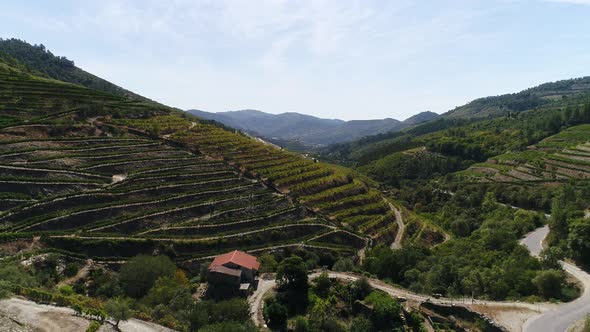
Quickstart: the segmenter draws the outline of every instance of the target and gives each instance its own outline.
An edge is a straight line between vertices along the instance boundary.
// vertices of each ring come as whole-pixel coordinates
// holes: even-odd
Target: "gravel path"
[[[274,288],[276,284],[274,279],[268,279],[260,278],[257,289],[248,299],[250,305],[251,311],[251,315],[252,319],[257,326],[261,327],[265,325],[262,313],[264,295],[269,291]]]

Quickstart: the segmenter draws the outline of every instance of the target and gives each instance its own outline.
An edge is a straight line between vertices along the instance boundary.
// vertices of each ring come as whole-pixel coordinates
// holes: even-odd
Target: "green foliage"
[[[167,256],[136,256],[122,266],[119,277],[127,294],[132,297],[139,298],[146,294],[148,291],[160,277],[172,277],[177,267]]]
[[[105,306],[105,309],[108,315],[113,318],[116,322],[117,328],[120,322],[127,320],[131,317],[131,312],[127,301],[121,298],[116,298],[108,301]]]
[[[102,325],[100,322],[94,320],[92,321],[91,321],[89,326],[86,330],[86,332],[95,332],[99,330]]]
[[[19,285],[25,287],[35,287],[39,285],[36,279],[25,271],[23,267],[15,260],[8,259],[0,262],[0,280],[13,285]]]
[[[305,292],[307,291],[308,285],[307,267],[301,257],[296,256],[292,256],[287,258],[280,263],[277,271],[276,280],[280,290],[291,290]]]
[[[341,258],[335,262],[332,268],[332,270],[342,272],[352,271],[354,268],[354,264],[351,258]]]
[[[271,272],[275,272],[278,266],[278,264],[276,260],[273,255],[269,254],[263,254],[265,255],[261,255],[258,259],[260,263],[260,266],[259,273]]]
[[[314,281],[315,286],[314,287],[315,292],[321,297],[326,297],[330,288],[331,284],[331,282],[329,276],[327,272],[322,272]]]
[[[373,307],[373,312],[371,316],[371,320],[373,327],[377,330],[388,330],[401,324],[400,323],[401,305],[394,299],[385,293],[378,291],[374,291],[366,297],[365,301]]]
[[[559,299],[561,295],[561,290],[565,283],[565,275],[563,271],[559,270],[552,270],[540,271],[533,280],[533,282],[538,289],[539,293],[543,296],[548,299],[552,298],[555,299]]]
[[[240,323],[249,326],[250,320],[250,316],[248,303],[242,299],[232,299],[230,300],[216,302],[210,301],[202,301],[191,304],[188,318],[191,330],[199,330],[209,325],[215,325],[225,322]]]
[[[0,39],[0,56],[9,56],[12,60],[11,65],[18,65],[35,74],[67,82],[73,83],[122,96],[145,99],[144,98],[130,92],[80,69],[75,66],[73,61],[61,56],[55,56],[41,44],[39,45],[31,45],[23,41],[16,39]]]
[[[350,332],[362,332],[373,331],[373,326],[370,320],[363,316],[361,316],[354,318],[351,323]]]
[[[275,329],[283,329],[286,325],[287,320],[288,316],[288,308],[281,303],[273,299],[270,299],[265,301],[263,312],[264,319],[267,325]]]
[[[361,300],[365,299],[368,295],[372,293],[373,289],[368,280],[366,277],[361,277],[354,281],[351,285],[351,292],[354,300]]]
[[[79,269],[79,265],[77,263],[71,262],[65,265],[64,274],[67,277],[72,277],[76,275]]]
[[[69,296],[74,294],[74,291],[72,287],[68,285],[64,285],[59,288],[59,291],[62,295]]]
[[[574,258],[584,264],[590,264],[590,218],[585,218],[583,219],[578,219],[572,221],[569,227],[568,246],[571,251]]]
[[[308,321],[305,317],[301,316],[297,316],[295,319],[294,326],[294,332],[309,332],[310,330]]]

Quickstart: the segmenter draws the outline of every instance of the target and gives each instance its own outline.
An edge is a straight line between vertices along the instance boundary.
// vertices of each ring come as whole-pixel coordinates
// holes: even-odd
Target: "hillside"
[[[129,99],[72,84],[35,76],[5,64],[0,64],[0,174],[2,202],[0,220],[3,239],[30,239],[40,235],[43,247],[75,257],[90,257],[106,261],[115,261],[143,253],[165,253],[182,264],[234,248],[254,251],[274,247],[305,246],[331,252],[335,255],[353,255],[366,244],[367,236],[389,242],[395,234],[395,216],[379,192],[371,188],[370,184],[349,170],[303,158],[299,155],[265,145],[256,140],[157,104]]]
[[[494,96],[477,99],[465,105],[456,108],[448,112],[443,114],[443,117],[452,118],[480,118],[493,117],[505,115],[515,112],[520,112],[537,108],[562,99],[583,94],[587,95],[590,91],[590,77],[583,77],[572,79],[564,80],[542,84],[538,86],[527,89],[517,93]]]
[[[371,136],[352,142],[330,146],[322,150],[322,156],[327,159],[351,166],[357,166],[361,171],[370,175],[378,181],[396,184],[404,180],[431,178],[467,168],[472,164],[506,153],[527,150],[529,146],[572,126],[589,122],[586,109],[589,98],[585,91],[578,94],[545,102],[543,105],[527,110],[489,118],[476,118],[452,117],[447,114],[438,119],[395,133],[389,133]],[[540,87],[551,87],[558,83],[552,83]],[[570,83],[578,80],[562,81]],[[542,91],[554,91],[547,88]],[[413,167],[417,163],[423,166]],[[536,91],[541,88],[532,88]]]
[[[147,100],[146,98],[129,91],[87,72],[75,66],[74,62],[62,56],[56,56],[46,49],[44,45],[32,45],[18,39],[4,39],[0,38],[0,57],[4,62],[19,66],[24,70],[39,76],[76,84],[89,88],[113,94],[119,96],[134,99]]]
[[[548,185],[567,182],[573,180],[590,179],[590,125],[586,124],[572,127],[557,134],[544,139],[538,143],[530,146],[525,150],[504,153],[489,159],[485,162],[473,165],[459,174],[464,177],[466,181],[489,182],[502,182],[514,184],[531,184]]]
[[[329,119],[324,119],[302,114],[290,112],[276,115],[253,110],[247,110],[213,113],[196,110],[189,110],[188,112],[201,118],[215,120],[228,126],[240,129],[255,135],[279,142],[285,141],[284,147],[289,142],[297,142],[308,147],[320,146],[349,141],[361,138],[365,136],[395,131],[424,122],[435,119],[438,115],[432,112],[423,112],[415,115],[403,121],[388,118],[377,120],[356,120],[348,121]]]

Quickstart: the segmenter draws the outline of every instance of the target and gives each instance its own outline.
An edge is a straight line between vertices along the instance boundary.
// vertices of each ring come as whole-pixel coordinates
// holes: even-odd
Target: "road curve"
[[[567,262],[559,261],[564,270],[580,281],[584,289],[582,296],[571,302],[560,305],[554,309],[532,317],[526,321],[523,327],[523,332],[535,332],[539,331],[554,332],[563,332],[580,320],[584,319],[590,312],[590,275],[576,266]],[[525,236],[520,242],[528,248],[532,255],[538,257],[542,249],[542,243],[549,232],[549,227],[545,226],[539,228]]]
[[[403,288],[394,286],[377,279],[367,278],[369,283],[373,288],[378,289],[394,297],[419,302],[424,302],[428,301],[436,304],[449,305],[461,305],[470,308],[472,305],[472,298],[441,298],[437,299],[424,295],[415,293]],[[275,279],[266,279],[262,285],[252,294],[248,300],[251,308],[251,317],[257,326],[264,326],[262,314],[263,299],[265,294],[269,291],[274,288]],[[487,307],[509,309],[516,308],[525,309],[536,312],[543,312],[548,310],[554,306],[547,304],[533,304],[518,302],[503,302],[493,301],[475,300],[474,305],[483,305]],[[326,271],[330,278],[350,281],[354,281],[362,277],[361,275],[345,272]],[[317,278],[323,272],[313,272],[308,275],[310,280]]]
[[[543,242],[549,232],[549,225],[544,225],[546,226],[540,227],[529,233],[525,237],[520,240],[520,244],[524,245],[530,252],[532,256],[539,257],[541,252],[543,248]]]

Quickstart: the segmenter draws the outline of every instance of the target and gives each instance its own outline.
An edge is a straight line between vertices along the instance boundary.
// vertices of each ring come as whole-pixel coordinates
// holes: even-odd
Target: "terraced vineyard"
[[[74,85],[33,76],[0,63],[0,228],[3,238],[36,238],[46,249],[80,257],[92,257],[107,261],[117,261],[142,253],[165,253],[181,262],[188,262],[235,248],[254,251],[294,245],[331,250],[350,255],[367,245],[368,236],[388,242],[396,230],[395,216],[380,193],[350,170],[310,160],[169,108],[143,101],[135,101]]]
[[[537,144],[530,147],[527,151],[503,154],[489,159],[487,162],[474,165],[461,173],[472,181],[483,182],[530,183],[552,183],[565,182],[575,179],[590,179],[590,125],[580,125],[568,129],[545,139]]]

